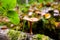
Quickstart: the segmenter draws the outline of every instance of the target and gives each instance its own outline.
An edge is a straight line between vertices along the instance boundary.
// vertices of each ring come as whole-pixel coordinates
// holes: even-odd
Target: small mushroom
[[[59,14],[55,13],[54,12],[54,16],[59,16]]]
[[[55,9],[54,12],[55,13],[59,13],[59,11]]]
[[[60,29],[60,22],[55,22],[55,25],[57,29]]]
[[[38,10],[35,10],[36,15],[37,14],[40,14],[40,10],[36,9]]]
[[[47,19],[49,19],[51,16],[51,14],[49,13],[47,13],[43,16]]]
[[[34,12],[29,12],[28,14],[30,17],[33,13]]]
[[[15,25],[13,24],[9,25],[12,27]]]
[[[32,15],[34,10],[30,8],[28,14],[30,17]]]

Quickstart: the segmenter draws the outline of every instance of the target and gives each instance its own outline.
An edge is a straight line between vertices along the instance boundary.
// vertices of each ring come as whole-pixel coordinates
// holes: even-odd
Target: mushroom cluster
[[[34,4],[30,6],[28,10],[28,14],[27,14],[28,15],[23,17],[24,20],[32,21],[33,23],[34,21],[39,21],[41,19],[44,20],[46,22],[47,20],[48,24],[47,25],[49,24],[50,25],[51,24],[52,25],[52,24],[55,25],[55,27],[57,27],[60,21],[60,18],[59,17],[60,17],[60,10],[58,9],[59,6],[58,7],[59,3],[55,2],[54,3],[46,3],[46,4],[40,3],[40,4]],[[58,24],[55,24],[56,22],[58,22]],[[46,25],[46,24],[45,24]],[[56,25],[57,25],[57,26]]]

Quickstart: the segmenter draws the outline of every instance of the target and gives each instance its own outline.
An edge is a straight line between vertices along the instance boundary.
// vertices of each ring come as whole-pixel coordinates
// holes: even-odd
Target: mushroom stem
[[[30,35],[34,34],[32,32],[32,22],[30,21],[29,20],[30,24]]]

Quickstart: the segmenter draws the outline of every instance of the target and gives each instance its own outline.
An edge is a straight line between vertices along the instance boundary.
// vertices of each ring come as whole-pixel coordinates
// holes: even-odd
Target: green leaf
[[[8,11],[7,16],[13,24],[17,25],[18,23],[19,25],[20,20],[18,14],[14,11]]]
[[[34,3],[38,1],[36,0],[29,0],[29,4],[33,4]]]
[[[16,0],[11,1],[13,0],[1,0],[0,3],[1,3],[1,7],[5,8],[6,9],[11,9],[15,7],[16,5]]]
[[[38,0],[38,2],[43,3],[45,1],[43,0]]]
[[[26,0],[17,0],[17,3],[20,5],[22,5],[26,3]]]
[[[45,2],[53,2],[53,0],[45,0]]]

